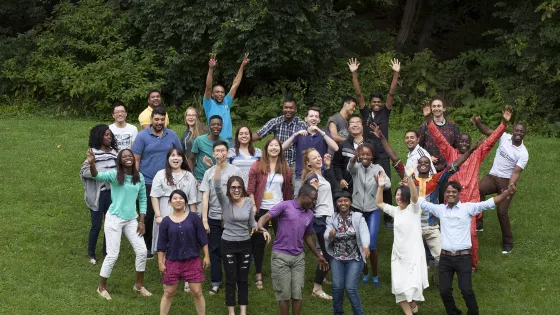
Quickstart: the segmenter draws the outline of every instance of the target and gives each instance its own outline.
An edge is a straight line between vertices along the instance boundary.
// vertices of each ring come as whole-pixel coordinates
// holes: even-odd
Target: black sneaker
[[[503,248],[502,254],[506,255],[510,253],[512,250],[512,245],[504,245]]]
[[[147,257],[147,259],[153,259],[154,257],[154,255],[150,252],[152,251],[148,252]]]

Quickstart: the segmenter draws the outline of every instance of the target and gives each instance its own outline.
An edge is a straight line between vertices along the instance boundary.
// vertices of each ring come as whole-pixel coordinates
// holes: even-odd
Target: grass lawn
[[[0,314],[154,314],[158,312],[162,291],[156,259],[148,261],[145,286],[155,295],[146,299],[132,291],[135,276],[133,252],[128,242],[123,239],[120,257],[108,282],[108,289],[114,300],[107,302],[95,294],[101,264],[94,266],[87,261],[87,243],[90,221],[89,212],[83,199],[83,190],[79,176],[79,168],[85,158],[90,128],[97,123],[93,121],[42,119],[4,119],[0,125],[0,215],[0,253]],[[527,136],[525,143],[530,153],[530,161],[520,180],[517,193],[510,209],[515,245],[513,252],[507,256],[501,255],[501,234],[495,211],[487,211],[483,233],[479,234],[480,250],[479,273],[473,276],[473,285],[482,314],[560,314],[559,296],[560,236],[557,229],[560,213],[555,208],[560,200],[558,189],[560,140]],[[390,276],[390,256],[393,237],[392,230],[381,228],[379,239],[379,268],[382,287],[376,290],[371,284],[359,289],[365,314],[402,314],[391,293]],[[278,308],[270,283],[270,244],[264,266],[265,290],[257,290],[250,280],[249,314],[278,314]],[[303,314],[332,314],[332,302],[312,298],[311,293],[316,258],[308,254],[306,266],[306,286],[304,290]],[[421,314],[445,314],[437,287],[431,286],[424,293],[426,301],[419,304]],[[171,310],[172,314],[195,314],[192,299],[188,294],[178,292]],[[226,314],[223,288],[217,296],[205,295],[208,314]],[[402,157],[406,157],[401,131],[391,131],[391,141]],[[489,171],[494,156],[492,152],[482,167],[481,177]],[[466,313],[466,308],[456,284],[454,293],[459,307]],[[350,315],[351,310],[346,299],[345,310]],[[180,136],[182,130],[181,126],[174,128]],[[101,241],[96,254],[101,257]],[[330,294],[331,288],[327,284],[325,291]],[[204,292],[210,286],[206,282]]]

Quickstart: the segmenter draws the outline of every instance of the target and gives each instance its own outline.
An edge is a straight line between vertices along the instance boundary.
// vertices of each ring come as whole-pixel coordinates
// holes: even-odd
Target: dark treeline
[[[140,0],[90,0],[74,1],[32,0],[28,1],[4,0],[0,6],[0,104],[14,111],[43,111],[60,114],[108,116],[110,103],[115,100],[125,101],[135,113],[145,106],[145,92],[151,88],[161,88],[168,108],[177,113],[175,120],[181,119],[180,113],[188,104],[200,107],[210,53],[217,53],[218,65],[215,80],[229,88],[244,53],[249,51],[251,60],[238,93],[233,119],[259,124],[280,113],[282,96],[289,94],[299,100],[300,110],[313,104],[324,109],[323,117],[338,111],[342,95],[353,95],[351,76],[346,63],[349,57],[358,57],[361,64],[359,74],[364,93],[387,92],[391,80],[390,59],[396,57],[403,62],[396,102],[398,114],[394,116],[394,126],[403,128],[419,125],[421,103],[437,95],[444,97],[456,122],[466,127],[472,114],[479,114],[491,125],[499,122],[501,106],[511,104],[514,108],[515,120],[528,123],[532,132],[560,136],[560,18],[557,12],[560,0],[513,1],[443,0],[282,0],[208,0],[204,1]]]

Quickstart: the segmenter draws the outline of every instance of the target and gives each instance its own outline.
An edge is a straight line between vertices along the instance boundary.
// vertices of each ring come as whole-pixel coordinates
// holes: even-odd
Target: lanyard
[[[268,187],[270,189],[272,183],[276,174],[277,173],[274,173],[271,180],[270,181]]]

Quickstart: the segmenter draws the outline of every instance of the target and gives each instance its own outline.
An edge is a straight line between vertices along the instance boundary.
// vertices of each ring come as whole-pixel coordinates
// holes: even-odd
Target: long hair
[[[185,154],[176,147],[172,147],[174,148],[169,149],[166,156],[165,176],[168,184],[169,186],[173,186],[174,182],[171,165],[170,166],[169,159],[170,157],[173,152],[176,152],[183,160],[180,166],[180,168],[187,171],[192,173],[192,172],[187,161]]]
[[[248,146],[249,154],[252,156],[256,155],[255,154],[255,150],[253,146],[252,131],[249,126],[245,125],[241,125],[243,126],[238,127],[236,131],[235,138],[235,142],[234,146],[236,155],[238,156],[239,154],[240,143],[238,139],[239,135],[240,132],[242,128],[247,128],[249,132],[249,141]]]
[[[125,151],[129,152],[132,156],[133,160],[132,167],[132,181],[133,185],[134,185],[140,182],[140,176],[138,171],[136,167],[135,158],[133,152],[129,149],[123,149],[118,153],[117,158],[116,169],[117,167],[117,180],[119,185],[124,185],[125,179],[124,166],[123,168],[122,161],[122,155]]]
[[[269,159],[268,151],[268,147],[273,141],[277,141],[280,147],[280,151],[276,165],[275,169],[275,173],[279,174],[283,174],[287,171],[288,165],[285,157],[283,153],[282,145],[279,139],[275,138],[270,138],[272,139],[267,140],[264,146],[262,153],[262,157],[260,161],[259,167],[259,171],[264,174],[268,174],[270,166]]]
[[[243,198],[248,196],[243,179],[241,177],[237,176],[233,176],[228,179],[227,186],[226,196],[229,198],[231,211],[232,213],[232,217],[234,217],[233,206],[233,199],[231,195],[231,186],[234,182],[238,182],[241,187],[241,193],[242,191],[241,197]]]
[[[306,150],[305,150],[303,154],[303,167],[301,176],[302,182],[305,182],[308,178],[310,176],[314,173],[314,171],[311,166],[309,166],[310,161],[309,158],[309,154],[313,151],[315,151],[319,152],[314,148],[310,148]]]
[[[194,107],[191,106],[186,109],[184,116],[184,124],[188,130],[192,131],[191,132],[190,139],[197,139],[195,138],[206,133],[206,126],[200,120],[200,116],[198,110]],[[187,120],[187,113],[190,109],[191,110],[195,112],[196,116],[195,122],[193,127],[192,128],[188,125]]]
[[[110,148],[114,149],[114,150],[118,151],[118,147],[117,144],[116,139],[112,132],[107,125],[103,124],[99,124],[95,126],[90,130],[89,141],[89,146],[90,148],[94,148],[98,150],[100,150],[103,143],[103,139],[106,131],[108,130],[111,132],[112,138]]]

